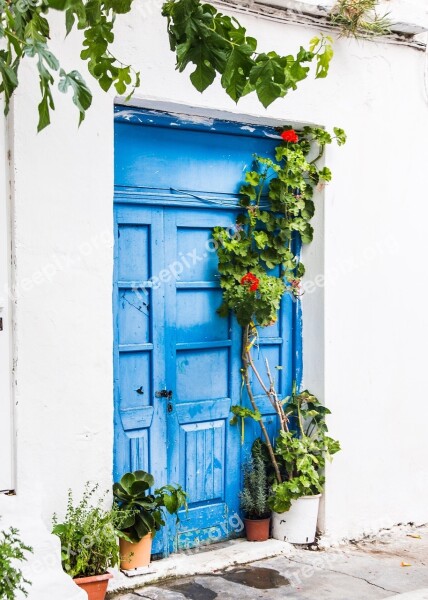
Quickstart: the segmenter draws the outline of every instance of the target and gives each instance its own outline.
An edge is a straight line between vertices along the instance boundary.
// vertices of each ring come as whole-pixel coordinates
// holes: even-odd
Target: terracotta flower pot
[[[86,591],[88,596],[88,600],[104,600],[107,592],[108,580],[114,576],[109,573],[105,573],[105,574],[87,577],[78,578],[74,578],[74,582],[81,588]]]
[[[138,542],[134,544],[123,539],[119,540],[120,546],[121,564],[120,562],[121,569],[126,570],[134,569],[147,566],[150,564],[152,541],[151,533],[149,533]]]
[[[244,519],[245,524],[246,536],[248,541],[266,541],[269,537],[270,521],[270,517],[265,519]]]

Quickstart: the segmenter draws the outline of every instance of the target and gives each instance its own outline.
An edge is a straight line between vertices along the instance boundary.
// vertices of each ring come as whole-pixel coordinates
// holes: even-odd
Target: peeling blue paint
[[[210,131],[218,133],[225,133],[250,137],[263,137],[275,140],[281,140],[280,136],[274,127],[270,127],[247,123],[246,125],[236,121],[221,120],[203,116],[178,114],[171,112],[161,112],[147,109],[143,110],[116,105],[114,111],[114,118],[116,123],[122,122],[139,125],[148,125],[186,129],[191,129],[197,131]]]
[[[294,353],[293,370],[296,382],[297,390],[301,389],[303,377],[303,328],[301,300],[297,300],[294,305],[293,320],[294,344]]]

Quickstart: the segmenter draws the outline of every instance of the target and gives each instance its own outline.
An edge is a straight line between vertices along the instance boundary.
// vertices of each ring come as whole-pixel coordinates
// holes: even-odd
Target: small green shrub
[[[270,514],[270,510],[268,504],[268,486],[266,469],[266,465],[262,455],[261,443],[257,439],[253,446],[252,455],[245,468],[243,489],[240,495],[241,507],[246,517],[250,519],[259,519],[268,518]]]
[[[66,514],[63,523],[59,523],[55,514],[53,518],[53,533],[61,539],[61,551],[63,568],[71,577],[83,577],[104,574],[108,568],[117,565],[120,557],[116,529],[117,515],[114,510],[107,510],[103,509],[104,495],[93,504],[93,498],[98,489],[98,485],[91,487],[87,483],[82,498],[76,506],[74,505],[72,493],[69,489]]]
[[[0,531],[0,596],[1,600],[14,600],[16,597],[16,592],[21,591],[26,597],[28,594],[26,586],[32,584],[24,577],[22,572],[17,565],[17,562],[22,562],[27,560],[25,553],[32,552],[32,548],[24,544],[20,539],[18,529],[10,528],[6,531]]]

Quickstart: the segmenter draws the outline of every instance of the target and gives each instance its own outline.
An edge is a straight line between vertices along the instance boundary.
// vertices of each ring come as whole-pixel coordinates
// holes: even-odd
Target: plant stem
[[[302,419],[300,401],[298,397],[297,399],[297,407],[298,419],[300,431],[302,437],[305,437],[304,428]]]
[[[255,412],[260,412],[254,397],[248,371],[250,365],[248,345],[249,345],[249,324],[243,328],[242,345],[242,363],[244,380],[251,405]],[[259,423],[275,472],[278,483],[282,483],[282,479],[279,468],[271,442],[267,431],[262,419],[260,419]]]
[[[259,373],[255,365],[250,352],[247,352],[247,355],[249,366],[251,366],[252,370],[256,376],[263,390],[269,398],[272,404],[273,408],[277,409],[276,408],[272,398],[269,390],[264,383],[264,382]]]
[[[279,399],[275,388],[275,384],[270,370],[268,359],[266,357],[265,361],[267,374],[270,384],[270,388],[268,392],[267,392],[269,396],[273,398],[273,403],[280,420],[281,431],[288,431],[287,420],[288,420],[283,409],[283,407]]]
[[[266,359],[266,367],[269,380],[270,384],[270,388],[268,389],[263,380],[258,370],[255,365],[250,352],[247,352],[247,356],[249,365],[256,376],[263,390],[268,397],[280,420],[281,430],[285,431],[289,431],[287,423],[288,419],[284,411],[275,389],[275,385],[271,373],[267,359]]]
[[[317,157],[309,162],[310,165],[315,163],[322,158],[323,155],[325,150],[325,145],[323,144],[322,143],[319,147],[319,152]]]

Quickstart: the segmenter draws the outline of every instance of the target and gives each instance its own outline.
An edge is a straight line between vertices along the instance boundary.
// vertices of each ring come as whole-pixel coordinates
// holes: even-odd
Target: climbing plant
[[[51,32],[49,17],[53,11],[64,16],[67,36],[75,28],[84,34],[79,58],[86,62],[90,74],[105,92],[114,87],[117,94],[130,96],[140,84],[140,75],[130,65],[122,63],[111,49],[115,39],[114,26],[117,16],[129,13],[134,0],[0,0],[0,92],[4,99],[6,115],[9,110],[11,99],[19,84],[20,67],[23,60],[32,60],[38,73],[41,98],[38,107],[38,131],[50,124],[51,112],[55,108],[53,92],[55,86],[63,93],[72,92],[72,100],[78,109],[80,125],[92,103],[92,94],[81,73],[75,69],[66,71],[50,47]],[[214,80],[217,73],[221,75],[221,85],[236,102],[243,95],[255,91],[264,106],[285,95],[289,90],[296,89],[298,83],[307,77],[310,63],[315,62],[315,77],[326,77],[333,52],[330,38],[322,36],[311,41],[308,49],[301,47],[296,56],[280,56],[275,52],[257,53],[257,40],[247,35],[245,29],[235,18],[221,14],[212,6],[196,0],[170,0],[164,4],[162,13],[167,19],[167,26],[171,47],[177,54],[177,68],[182,72],[190,62],[196,66],[190,77],[193,84],[199,91],[205,90]]]
[[[243,210],[237,220],[239,235],[231,238],[227,230],[217,227],[214,231],[214,237],[218,243],[219,269],[223,291],[223,303],[219,312],[225,316],[230,309],[235,313],[238,321],[244,328],[253,322],[264,328],[276,320],[281,298],[287,292],[299,296],[300,280],[304,273],[304,267],[297,252],[298,242],[309,243],[313,237],[313,228],[310,223],[315,211],[313,199],[314,186],[330,181],[331,173],[327,166],[318,166],[326,145],[335,139],[340,146],[347,138],[342,128],[334,128],[334,136],[319,127],[305,127],[298,133],[289,128],[280,133],[283,141],[275,150],[275,160],[258,155],[254,156],[254,168],[245,174],[245,182],[240,191],[240,205]]]
[[[276,147],[274,159],[254,155],[254,168],[245,174],[245,181],[240,191],[240,212],[236,224],[239,235],[231,237],[229,230],[219,227],[214,228],[213,236],[218,245],[220,282],[223,293],[223,302],[218,312],[224,317],[233,312],[242,328],[242,377],[252,409],[238,405],[232,408],[234,423],[239,419],[251,418],[258,422],[274,470],[277,483],[282,483],[281,469],[275,454],[274,445],[267,432],[252,387],[252,376],[257,380],[278,415],[282,433],[289,432],[287,414],[277,392],[269,364],[265,362],[267,379],[263,378],[253,360],[251,350],[257,340],[259,327],[266,327],[275,323],[283,296],[290,293],[294,298],[299,296],[304,268],[299,255],[299,246],[313,240],[313,228],[310,223],[315,211],[313,199],[314,187],[330,181],[332,175],[328,167],[320,165],[325,147],[334,140],[341,146],[346,140],[345,132],[339,128],[334,128],[334,135],[321,128],[308,126],[297,132],[288,126],[281,133],[282,143]]]

